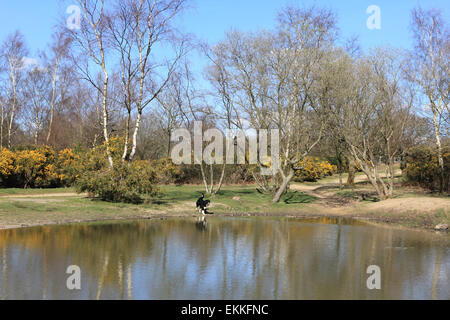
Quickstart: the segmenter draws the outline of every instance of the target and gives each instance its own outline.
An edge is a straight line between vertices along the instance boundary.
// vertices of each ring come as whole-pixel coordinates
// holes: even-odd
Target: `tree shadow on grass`
[[[221,190],[217,195],[228,197],[236,196],[237,195],[256,194],[256,191],[253,189],[247,188],[249,189],[242,189],[226,190]]]
[[[151,199],[147,202],[150,204],[159,205],[166,205],[170,202],[169,201],[162,199]]]
[[[288,192],[284,197],[283,195],[282,201],[287,204],[292,204],[311,203],[317,200],[317,198],[311,195],[304,193],[296,191],[292,191],[294,192]]]

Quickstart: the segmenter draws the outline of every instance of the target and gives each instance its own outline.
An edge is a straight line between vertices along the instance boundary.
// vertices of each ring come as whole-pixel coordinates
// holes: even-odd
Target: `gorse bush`
[[[162,184],[169,184],[171,183],[180,184],[184,182],[184,178],[181,166],[174,164],[170,158],[169,159],[165,158],[166,159],[155,160],[151,161],[151,165],[156,174],[157,183]]]
[[[439,189],[440,179],[440,172],[437,151],[428,147],[416,147],[408,150],[405,155],[403,162],[402,160],[401,168],[406,179],[406,182],[416,184],[433,191]],[[450,175],[450,148],[446,147],[443,151],[444,167],[444,190],[448,192],[450,187],[449,183]]]
[[[25,188],[42,187],[51,187],[58,186],[62,183],[59,179],[55,161],[56,157],[55,151],[49,147],[44,146],[32,149],[22,149],[13,151],[6,149],[2,149],[0,152],[0,181],[2,186],[11,187],[21,187]]]
[[[73,185],[76,181],[80,174],[81,157],[79,153],[77,153],[72,149],[67,148],[58,152],[57,158],[55,163],[57,170],[58,179],[63,186],[69,186]]]
[[[337,166],[331,164],[327,161],[321,161],[317,158],[307,157],[301,161],[296,166],[303,169],[296,170],[295,174],[294,181],[300,182],[307,181],[314,182],[324,177],[333,175],[337,170]]]
[[[41,152],[41,150],[24,150],[16,153],[15,162],[15,177],[19,180],[19,184],[24,186],[24,188],[31,187],[44,187],[50,185],[55,175],[53,163],[54,161],[54,155],[49,152]]]
[[[10,177],[14,174],[15,157],[14,153],[7,149],[4,149],[0,150],[0,184],[5,185]]]
[[[3,148],[0,152],[0,186],[5,187],[18,187],[22,188],[47,187],[65,187],[74,185],[83,172],[90,171],[100,170],[105,167],[107,163],[104,156],[104,152],[101,147],[85,150],[64,149],[57,152],[50,147],[46,146],[38,147],[21,147],[14,150]]]

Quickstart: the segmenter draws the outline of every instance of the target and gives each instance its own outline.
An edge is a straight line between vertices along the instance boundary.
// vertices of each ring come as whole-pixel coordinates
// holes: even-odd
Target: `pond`
[[[450,237],[445,235],[372,225],[359,221],[327,218],[311,219],[255,217],[233,218],[208,217],[206,222],[196,218],[92,223],[5,230],[0,232],[0,299],[450,299]],[[65,273],[70,265],[79,265],[81,290],[69,290],[66,283],[71,274]],[[370,265],[379,265],[381,289],[369,290],[366,283],[371,274],[366,273]]]

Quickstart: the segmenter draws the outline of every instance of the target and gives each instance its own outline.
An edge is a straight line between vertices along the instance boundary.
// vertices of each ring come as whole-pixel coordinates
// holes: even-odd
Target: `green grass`
[[[437,220],[443,223],[449,223],[450,221],[450,213],[446,212],[445,212],[443,208],[439,209],[434,215]]]
[[[106,202],[95,199],[91,199],[84,195],[64,194],[76,192],[71,188],[41,189],[0,189],[0,227],[63,223],[74,222],[145,218],[179,216],[192,216],[198,214],[195,209],[195,202],[204,190],[204,185],[187,185],[181,186],[169,185],[159,186],[161,193],[158,197],[151,198],[140,205]],[[322,207],[311,205],[319,199],[312,195],[298,191],[291,190],[284,195],[279,203],[272,203],[272,195],[259,193],[256,189],[256,185],[235,185],[224,186],[220,192],[214,196],[207,195],[206,198],[211,200],[212,205],[209,210],[217,215],[234,214],[238,215],[253,214],[280,216],[301,214],[300,215],[322,213],[327,214]],[[439,223],[449,223],[450,213],[445,209],[429,212],[425,215],[419,212],[406,213],[379,211],[375,208],[372,215],[396,223],[412,223],[419,225],[433,226]],[[336,185],[319,187],[318,191],[331,192],[343,198],[359,198],[361,192],[367,192],[367,188],[361,188],[361,185],[340,190]],[[399,197],[414,197],[415,195],[406,190],[395,189]],[[372,214],[361,207],[361,214]]]
[[[13,225],[13,226],[61,223],[76,221],[123,219],[145,218],[157,215],[166,216],[191,216],[196,214],[195,202],[204,190],[202,186],[194,186],[190,185],[182,186],[168,185],[170,186],[160,186],[161,193],[159,197],[149,199],[140,205],[120,203],[105,202],[97,199],[91,199],[83,195],[75,196],[51,196],[51,193],[74,192],[70,189],[56,189],[42,190],[2,189],[4,196],[0,196],[0,226]],[[215,196],[205,196],[213,202],[210,211],[217,215],[226,214],[269,213],[284,215],[315,201],[315,197],[300,192],[290,191],[282,197],[280,203],[272,204],[272,195],[258,193],[254,185],[246,186],[226,186]],[[9,197],[6,195],[34,195],[46,193],[45,197]],[[240,200],[233,200],[237,195]]]
[[[238,212],[254,212],[267,211],[267,209],[287,209],[293,207],[300,207],[304,204],[315,202],[316,198],[310,195],[295,191],[289,191],[282,197],[280,203],[272,204],[272,195],[268,194],[262,194],[256,191],[256,185],[249,185],[247,186],[224,186],[214,197],[206,196],[206,198],[211,200],[215,212],[226,213],[227,211]],[[161,186],[162,195],[155,199],[150,200],[149,204],[163,206],[172,206],[184,201],[190,201],[194,202],[201,194],[205,190],[200,186],[170,186]],[[239,197],[241,200],[233,200],[233,197]]]
[[[0,201],[0,225],[6,226],[11,225],[16,226],[27,225],[48,224],[63,223],[77,221],[99,220],[112,219],[130,219],[138,217],[146,217],[150,215],[145,212],[145,208],[129,204],[117,204],[94,200],[84,197],[56,197],[34,198],[27,198],[19,199],[3,197]]]
[[[347,198],[357,199],[361,197],[360,192],[358,192],[351,190],[343,190],[336,192],[336,194],[342,197]]]
[[[75,192],[75,188],[44,188],[46,189],[38,188],[29,189],[17,188],[0,188],[0,196],[15,195],[36,195],[40,194],[59,193],[71,193]]]

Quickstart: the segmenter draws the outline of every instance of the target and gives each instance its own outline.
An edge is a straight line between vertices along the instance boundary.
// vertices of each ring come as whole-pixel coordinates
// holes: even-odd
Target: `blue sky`
[[[425,8],[440,8],[444,10],[445,16],[448,21],[450,4],[448,0],[333,0],[278,0],[274,1],[262,0],[197,0],[195,8],[191,10],[191,15],[186,15],[184,19],[187,29],[191,30],[201,37],[215,41],[222,39],[224,32],[234,27],[240,30],[255,30],[273,27],[276,23],[277,12],[284,6],[293,4],[303,6],[314,5],[329,8],[337,13],[339,26],[342,36],[347,37],[355,35],[359,36],[361,44],[366,49],[381,45],[389,44],[394,46],[407,47],[411,46],[409,28],[411,9],[419,5]],[[381,11],[381,30],[369,30],[366,26],[366,22],[370,15],[365,12],[370,5],[377,5]]]
[[[255,31],[262,28],[271,29],[276,23],[276,18],[278,10],[286,5],[297,5],[304,6],[315,5],[332,9],[337,13],[339,27],[343,38],[358,36],[361,47],[366,51],[373,47],[388,45],[396,47],[411,48],[411,35],[409,31],[410,13],[411,9],[419,5],[425,8],[439,8],[443,10],[445,19],[449,21],[449,0],[326,0],[193,0],[192,4],[180,19],[179,24],[183,29],[212,44],[224,38],[225,32],[233,28],[244,31],[249,30]],[[66,12],[66,8],[72,4],[71,0],[0,0],[0,38],[1,42],[10,33],[18,29],[24,34],[27,44],[30,49],[30,57],[35,57],[38,49],[44,49],[50,40],[53,27],[59,20],[63,21],[69,16]],[[369,30],[366,26],[366,22],[370,15],[365,12],[370,5],[377,5],[381,11],[381,30]]]
[[[419,4],[425,8],[435,7],[443,9],[447,20],[449,17],[450,2],[446,0],[333,0],[209,0],[194,0],[192,6],[184,15],[180,24],[187,30],[194,33],[203,39],[213,42],[222,39],[226,31],[233,27],[242,30],[257,30],[261,28],[270,28],[275,24],[277,11],[286,4],[298,4],[307,6],[312,4],[333,9],[337,12],[340,30],[343,36],[358,35],[363,48],[368,48],[380,45],[388,44],[401,47],[409,47],[411,43],[409,30],[410,10]],[[17,29],[22,31],[32,52],[44,47],[49,41],[53,25],[60,19],[66,18],[65,10],[72,2],[57,0],[0,0],[0,39],[4,39],[6,35]],[[369,30],[366,26],[366,21],[369,16],[366,12],[367,6],[376,5],[381,8],[381,30]]]

